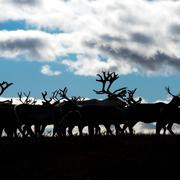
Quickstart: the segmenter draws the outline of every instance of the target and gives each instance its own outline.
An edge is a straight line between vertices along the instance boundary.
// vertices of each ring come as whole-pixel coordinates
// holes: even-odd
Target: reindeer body
[[[138,104],[132,105],[126,108],[122,114],[124,114],[123,117],[126,121],[125,126],[124,124],[123,130],[124,130],[128,127],[132,128],[137,122],[151,123],[154,122],[156,123],[156,134],[160,134],[161,129],[164,129],[164,133],[165,135],[166,125],[168,125],[167,129],[168,129],[171,134],[173,134],[173,131],[171,130],[173,123],[177,123],[180,124],[180,118],[179,120],[180,110],[179,108],[180,104],[180,97],[178,96],[174,96],[174,94],[172,100],[168,103],[161,102],[157,103]],[[169,88],[168,91],[170,93]]]
[[[128,127],[132,130],[133,127],[139,122],[147,123],[151,123],[161,121],[160,111],[166,104],[162,102],[158,102],[160,103],[149,103],[135,104],[127,107],[123,110],[122,111],[122,117],[125,122],[126,122],[124,126],[123,127],[123,131]]]
[[[167,104],[161,108],[160,113],[160,115],[161,121],[158,122],[157,127],[157,131],[158,135],[162,126],[166,126],[167,124],[167,130],[171,133],[169,134],[174,134],[173,130],[172,132],[172,127],[174,123],[179,124],[180,124],[180,107],[179,109],[180,103],[180,97],[178,96],[174,96],[173,94],[173,97],[171,101]]]
[[[9,104],[0,104],[0,136],[2,136],[2,133],[3,129],[4,129],[8,137],[12,137],[17,135],[16,133],[18,122],[18,121],[15,115],[14,110],[15,105]]]
[[[20,104],[15,107],[15,113],[19,123],[19,126],[25,125],[26,129],[31,136],[34,136],[34,134],[31,128],[32,125],[39,127],[39,126],[43,126],[45,127],[52,124],[58,126],[58,123],[60,120],[62,112],[60,107],[56,107],[51,105],[47,106],[37,105],[24,104]]]

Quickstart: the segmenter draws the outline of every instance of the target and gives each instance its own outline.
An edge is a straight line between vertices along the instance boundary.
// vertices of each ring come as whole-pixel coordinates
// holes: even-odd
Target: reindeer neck
[[[172,99],[168,104],[172,106],[179,106],[180,104],[180,98],[178,97],[173,97]]]

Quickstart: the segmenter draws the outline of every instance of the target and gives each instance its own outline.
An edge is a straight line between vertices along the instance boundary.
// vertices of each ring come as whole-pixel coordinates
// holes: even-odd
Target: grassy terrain
[[[100,180],[137,179],[139,180],[144,179],[148,180],[153,179],[174,179],[175,175],[179,176],[178,174],[180,170],[180,135],[176,136],[136,135],[133,136],[127,135],[117,137],[113,136],[91,137],[86,136],[82,137],[50,138],[30,139],[32,138],[24,139],[10,139],[4,138],[0,139],[0,179],[5,180],[15,179],[30,180],[40,179],[47,180],[57,180],[61,179],[70,180]]]

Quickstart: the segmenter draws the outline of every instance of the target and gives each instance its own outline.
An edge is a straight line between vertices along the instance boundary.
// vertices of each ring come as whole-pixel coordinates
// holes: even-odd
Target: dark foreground
[[[10,139],[4,138],[0,140],[0,180],[7,180],[15,179],[22,180],[33,180],[37,179],[48,180],[72,180],[114,180],[123,179],[128,180],[143,179],[147,180],[172,179],[179,179],[180,175],[180,136],[175,136],[135,135],[134,136],[124,135],[125,136],[113,137],[108,136],[98,137],[78,137],[56,138],[26,139]]]

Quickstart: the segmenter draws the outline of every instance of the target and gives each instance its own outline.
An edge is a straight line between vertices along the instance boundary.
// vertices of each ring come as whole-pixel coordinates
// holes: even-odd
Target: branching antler
[[[33,105],[36,104],[37,101],[34,99],[30,99],[30,93],[31,93],[29,90],[28,94],[24,93],[23,93],[25,97],[26,97],[24,101],[22,99],[22,92],[18,92],[19,100],[21,102],[24,104],[29,104]]]
[[[58,93],[61,93],[59,92],[64,90],[62,90],[56,90],[52,92],[52,96],[48,99],[47,98],[47,93],[48,95],[47,91],[41,93],[44,100],[43,102],[42,100],[43,105],[46,105],[51,104],[55,105],[59,103],[60,103],[60,101],[62,98],[60,94]],[[60,97],[59,99],[58,94]],[[53,99],[54,101],[52,104]]]
[[[62,99],[61,95],[60,97],[58,97],[59,93],[60,90],[56,90],[54,91],[53,92],[52,99],[54,100],[56,104],[60,103],[61,98]]]
[[[133,96],[134,96],[134,94],[137,89],[136,87],[134,90],[128,90],[128,94],[127,103],[130,105],[137,104],[141,103],[142,99],[143,98],[139,98],[138,100],[135,100]]]
[[[68,90],[66,86],[63,90],[61,89],[58,90],[58,95],[62,98],[60,99],[65,99],[69,101],[70,100],[67,95],[67,92]]]
[[[101,82],[102,84],[102,90],[99,91],[95,90],[93,90],[97,93],[95,94],[106,94],[110,97],[118,97],[123,99],[126,95],[127,91],[126,92],[126,87],[120,88],[112,92],[111,90],[110,92],[110,89],[112,85],[119,77],[119,75],[114,72],[110,73],[111,72],[104,72],[103,70],[102,75],[101,74],[97,74],[97,76],[101,79],[96,79],[97,82]],[[107,89],[106,87],[107,85]],[[107,84],[108,83],[110,84]]]
[[[73,102],[81,102],[85,100],[85,98],[80,96],[76,97],[78,96],[74,96],[71,98]]]
[[[48,103],[49,105],[52,100],[52,98],[51,96],[49,100],[45,97],[47,97],[47,91],[41,93],[44,100],[44,101],[41,102],[45,105],[46,104],[47,105]]]
[[[0,97],[2,95],[7,88],[13,84],[14,83],[10,83],[3,81],[4,82],[0,83],[0,89],[1,87],[0,92]],[[13,102],[12,98],[11,100],[9,100],[1,101],[0,104],[12,104]]]
[[[0,89],[1,87],[0,93],[0,97],[2,95],[7,88],[13,84],[14,83],[10,83],[3,81],[4,82],[0,83]]]

